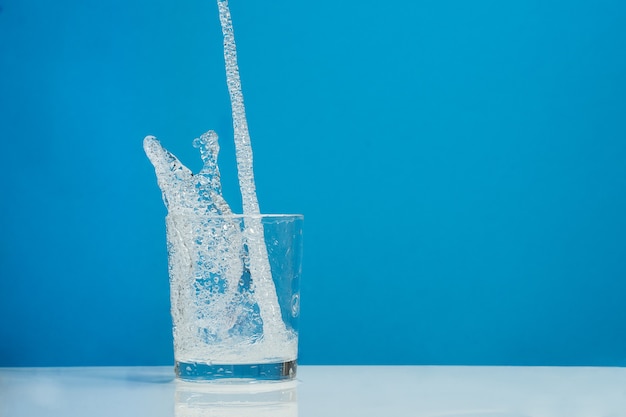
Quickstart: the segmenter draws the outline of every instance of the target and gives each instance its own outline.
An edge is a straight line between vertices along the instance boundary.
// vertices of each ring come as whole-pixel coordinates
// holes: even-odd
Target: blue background
[[[622,1],[338,1],[231,1],[254,156],[259,199],[263,213],[305,213],[305,253],[301,324],[301,364],[439,364],[626,365],[626,39],[626,3]],[[142,150],[142,137],[152,133],[194,170],[201,166],[191,140],[210,128],[221,134],[220,162],[227,201],[240,210],[217,5],[212,1],[96,0],[0,0],[0,141],[3,159],[0,185],[0,366],[169,364],[173,362],[163,206],[153,170]]]

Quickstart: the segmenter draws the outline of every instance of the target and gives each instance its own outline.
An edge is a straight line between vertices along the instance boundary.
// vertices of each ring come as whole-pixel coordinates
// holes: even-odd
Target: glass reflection
[[[175,392],[175,417],[258,417],[298,417],[297,391],[297,381],[244,384],[217,384],[197,383],[177,381]]]

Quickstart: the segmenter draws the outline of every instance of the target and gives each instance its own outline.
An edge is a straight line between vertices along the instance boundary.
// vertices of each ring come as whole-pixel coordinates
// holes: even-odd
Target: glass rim
[[[210,219],[247,219],[245,218],[254,219],[275,218],[278,219],[287,219],[291,218],[304,220],[304,214],[282,213],[275,213],[247,214],[238,214],[232,213],[234,214],[215,215],[217,214],[200,214],[199,217]],[[178,214],[187,215],[189,213],[178,213],[174,212],[174,215]],[[166,216],[167,218],[173,214],[169,211]]]

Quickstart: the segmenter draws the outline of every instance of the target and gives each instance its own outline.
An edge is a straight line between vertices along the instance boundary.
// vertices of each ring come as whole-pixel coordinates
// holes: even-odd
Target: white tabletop
[[[178,417],[239,416],[305,417],[364,416],[398,417],[409,416],[446,417],[626,417],[626,368],[534,367],[353,366],[299,366],[298,379],[292,383],[252,384],[243,387],[219,384],[183,383],[174,381],[172,367],[19,368],[0,368],[0,417],[95,416],[174,416]]]

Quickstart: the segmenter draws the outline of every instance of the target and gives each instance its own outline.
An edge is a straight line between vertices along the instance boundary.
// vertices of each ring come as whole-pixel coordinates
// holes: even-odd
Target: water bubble
[[[299,293],[297,293],[292,296],[291,305],[291,312],[293,317],[297,317],[299,315],[300,305],[300,298]]]

